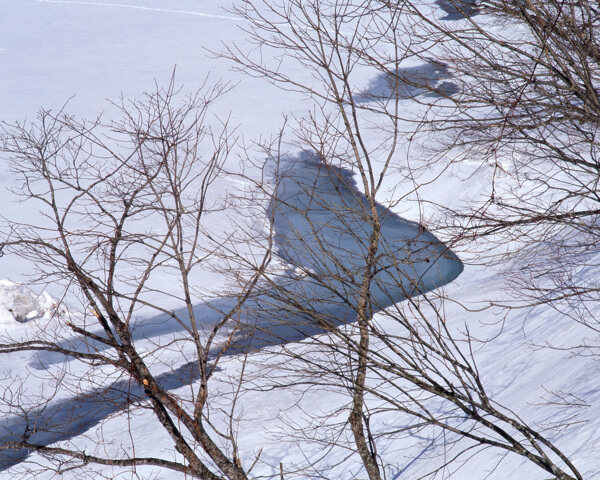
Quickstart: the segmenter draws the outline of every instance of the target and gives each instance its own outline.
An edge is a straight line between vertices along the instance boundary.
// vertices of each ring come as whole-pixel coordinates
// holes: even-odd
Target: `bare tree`
[[[596,265],[597,259],[600,169],[597,156],[599,99],[597,86],[600,70],[597,20],[600,13],[592,3],[583,1],[478,1],[478,9],[485,14],[466,19],[458,30],[455,25],[432,20],[423,15],[416,4],[412,6],[426,35],[438,44],[441,56],[454,74],[458,94],[453,96],[452,115],[431,124],[432,129],[445,134],[446,146],[459,158],[477,159],[493,169],[487,198],[475,204],[472,209],[454,212],[468,233],[504,244],[509,238],[527,261],[521,263],[518,286],[528,303],[549,303],[569,315],[578,315],[570,302],[575,300],[583,309],[578,319],[595,330],[597,326],[589,307],[598,302],[597,287],[576,273],[584,267]],[[549,262],[555,267],[548,272]]]
[[[271,197],[278,255],[296,268],[292,281],[274,281],[268,276],[270,307],[293,319],[299,330],[317,326],[328,334],[315,339],[322,357],[290,352],[300,369],[281,378],[281,385],[290,386],[290,377],[299,383],[332,387],[348,393],[348,403],[339,409],[347,414],[338,428],[351,430],[355,449],[370,480],[383,478],[388,461],[377,451],[378,438],[413,435],[427,428],[437,429],[453,438],[457,448],[444,459],[442,469],[469,460],[474,453],[493,447],[506,454],[519,455],[557,479],[583,478],[564,453],[527,422],[489,397],[472,354],[470,337],[447,327],[442,300],[426,292],[455,278],[462,269],[459,259],[441,242],[419,225],[401,220],[389,210],[401,200],[417,196],[426,177],[420,174],[431,162],[402,161],[398,146],[401,141],[410,142],[419,127],[450,128],[445,123],[436,124],[433,115],[449,109],[456,113],[456,87],[438,81],[445,64],[435,58],[428,69],[404,69],[403,62],[414,57],[426,59],[434,41],[423,35],[407,38],[404,33],[430,24],[410,3],[324,1],[307,3],[294,0],[282,3],[248,1],[235,11],[247,21],[244,25],[258,51],[253,52],[230,46],[225,55],[246,72],[261,76],[285,89],[303,91],[311,101],[311,114],[297,120],[291,143],[310,150],[297,157],[288,157],[275,170],[279,182]],[[374,433],[372,419],[391,410],[414,420],[401,428]],[[391,168],[404,173],[405,185],[401,194],[391,198],[382,187]],[[364,67],[384,75],[382,87],[366,88],[356,80]],[[421,118],[404,116],[401,101],[413,98],[422,104]],[[286,67],[296,61],[308,75],[292,76]],[[276,61],[269,64],[263,51],[274,49]],[[355,328],[343,326],[355,320]],[[440,470],[432,467],[432,478]]]
[[[250,293],[270,259],[266,254],[254,274],[244,278],[238,294],[230,297],[220,308],[197,304],[208,295],[207,285],[197,285],[197,272],[218,257],[222,242],[211,219],[225,207],[212,191],[236,139],[227,119],[212,118],[211,105],[228,90],[227,84],[205,85],[191,96],[182,96],[172,80],[166,90],[158,87],[139,101],[122,100],[114,105],[122,118],[115,121],[79,120],[63,111],[56,113],[42,110],[33,124],[2,124],[1,151],[9,156],[11,168],[22,182],[16,193],[32,208],[39,208],[40,216],[23,224],[13,216],[3,225],[4,251],[34,263],[38,270],[37,281],[62,287],[68,308],[57,308],[51,322],[27,338],[3,338],[0,353],[7,359],[16,352],[38,352],[38,369],[47,370],[45,383],[54,384],[51,394],[44,388],[35,402],[15,378],[2,396],[3,423],[0,432],[3,468],[23,460],[32,451],[47,457],[58,473],[92,464],[131,468],[147,465],[168,469],[201,479],[246,479],[249,465],[242,465],[236,440],[235,401],[240,388],[234,388],[229,410],[213,409],[210,382],[226,345],[238,329],[232,319]],[[157,426],[171,439],[172,452],[164,457],[136,455],[134,437],[128,451],[113,458],[87,452],[74,442],[52,446],[56,442],[72,438],[113,413],[123,410],[132,412],[139,408],[151,410]],[[79,299],[81,314],[72,313],[75,299]],[[25,476],[34,474],[35,464],[26,465]],[[189,385],[184,394],[172,390]]]
[[[294,329],[300,338],[320,333],[302,348],[284,346],[284,361],[276,361],[269,374],[271,388],[319,388],[347,394],[347,402],[342,402],[322,419],[295,432],[304,441],[315,438],[315,431],[324,430],[323,437],[317,436],[326,448],[349,447],[342,439],[338,445],[332,445],[331,437],[343,439],[345,429],[350,428],[363,465],[365,455],[373,467],[369,478],[382,478],[396,460],[379,453],[377,446],[391,440],[425,437],[433,443],[428,447],[434,452],[442,438],[445,458],[441,466],[431,461],[432,477],[441,469],[457,469],[477,453],[491,447],[521,456],[557,478],[582,478],[573,464],[552,442],[510,410],[490,397],[471,351],[470,336],[458,334],[444,313],[444,298],[427,292],[452,279],[461,271],[461,263],[447,247],[419,225],[401,219],[380,205],[375,204],[382,223],[377,259],[368,294],[369,316],[361,332],[359,321],[362,265],[367,251],[369,227],[366,198],[358,192],[349,171],[331,165],[310,151],[296,157],[283,157],[273,204],[277,254],[296,268],[290,279],[288,271],[279,276],[269,275],[261,286],[260,316],[275,319],[261,324],[262,333],[269,343],[279,343],[279,337],[290,338],[282,329]],[[392,429],[381,427],[377,420],[393,411],[399,416]],[[358,399],[361,403],[357,419],[353,417]],[[356,424],[362,431],[357,441]],[[363,364],[364,378],[358,375]],[[345,413],[346,422],[338,420]]]
[[[86,315],[81,322],[58,310],[56,315],[69,321],[49,336],[3,342],[1,353],[38,350],[42,366],[54,361],[50,353],[75,358],[95,369],[110,367],[91,398],[108,399],[114,412],[132,405],[149,408],[170,437],[181,461],[131,456],[114,460],[37,441],[40,429],[67,431],[83,419],[61,419],[57,426],[44,420],[55,404],[44,395],[38,409],[26,406],[16,380],[3,398],[6,406],[24,426],[19,436],[2,444],[3,451],[35,450],[55,458],[58,470],[92,462],[120,466],[157,465],[202,478],[247,478],[255,463],[242,464],[234,430],[236,401],[243,388],[243,369],[234,386],[224,428],[211,415],[210,380],[223,355],[313,337],[310,343],[280,347],[269,377],[256,388],[286,387],[327,388],[345,396],[334,415],[295,433],[321,441],[329,449],[342,448],[358,458],[370,480],[386,478],[386,468],[395,461],[379,448],[386,439],[427,439],[424,448],[441,453],[429,476],[455,472],[476,454],[492,447],[503,455],[517,456],[557,479],[582,479],[581,473],[557,445],[536,427],[490,397],[478,369],[469,331],[462,335],[445,314],[443,293],[431,291],[458,276],[463,265],[449,247],[506,231],[534,239],[541,232],[557,246],[573,230],[595,238],[597,163],[580,147],[592,147],[593,117],[589,117],[594,72],[561,57],[569,32],[551,42],[562,14],[570,10],[583,31],[596,13],[583,5],[482,2],[444,2],[466,17],[460,30],[425,12],[420,4],[373,1],[288,1],[279,3],[243,0],[237,10],[253,43],[250,52],[231,45],[225,54],[239,69],[304,94],[310,101],[310,113],[294,120],[275,148],[265,147],[271,159],[264,168],[274,182],[257,181],[248,206],[261,219],[250,233],[239,228],[242,238],[259,240],[252,252],[205,229],[206,222],[214,208],[208,195],[231,145],[227,121],[214,131],[205,129],[207,107],[223,90],[220,86],[173,108],[174,87],[152,93],[143,103],[121,104],[122,123],[82,122],[66,115],[43,112],[37,125],[4,125],[2,150],[16,158],[15,167],[24,180],[23,196],[41,203],[46,216],[37,224],[5,225],[6,249],[40,264],[43,281],[57,280],[80,299]],[[422,185],[434,183],[452,164],[412,158],[410,150],[422,130],[451,138],[436,152],[483,153],[493,172],[489,199],[473,211],[451,213],[464,221],[446,244],[425,229],[424,209],[433,203],[421,195]],[[197,268],[216,256],[225,262],[241,291],[213,310],[199,310],[192,277]],[[159,311],[176,336],[143,352],[136,347],[149,330],[135,318],[138,312]],[[523,19],[533,35],[508,43],[481,12],[506,22]],[[276,475],[325,476],[314,460],[290,469],[278,464]],[[400,202],[417,199],[420,224],[403,220],[394,213]],[[159,355],[166,350],[194,360],[161,371]],[[503,173],[513,175],[520,189],[500,192],[497,178]],[[178,280],[172,287],[153,283],[160,272],[173,272]],[[402,184],[389,189],[389,171],[399,171]],[[72,344],[58,339],[65,330],[81,339]],[[378,421],[383,414],[402,420],[392,426]],[[174,394],[173,389],[190,383],[188,396]],[[404,111],[405,100],[420,105],[412,114]],[[183,303],[183,310],[171,310],[169,298]],[[77,391],[91,390],[78,374]],[[291,146],[304,152],[295,156],[284,153]],[[588,73],[588,84],[570,80]],[[416,68],[404,63],[417,59],[424,63]],[[514,169],[504,166],[505,157],[514,160]],[[579,298],[598,292],[589,286]],[[553,74],[561,80],[556,86],[547,79]],[[380,75],[369,85],[367,75]],[[583,251],[594,243],[579,243]],[[561,101],[573,110],[560,110]]]

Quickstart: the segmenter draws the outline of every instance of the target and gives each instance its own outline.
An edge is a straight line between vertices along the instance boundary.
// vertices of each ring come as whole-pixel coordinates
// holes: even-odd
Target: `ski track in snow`
[[[198,16],[213,19],[219,19],[237,21],[241,21],[242,19],[238,17],[218,15],[204,13],[200,12],[184,10],[176,10],[125,4],[107,3],[86,1],[64,0],[33,0],[39,3],[65,4],[70,5],[78,5],[99,6],[117,8],[122,8],[149,11],[169,13]]]

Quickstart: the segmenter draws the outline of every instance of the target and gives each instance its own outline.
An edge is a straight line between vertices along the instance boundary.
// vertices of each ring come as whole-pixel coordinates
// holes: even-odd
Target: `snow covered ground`
[[[52,314],[52,308],[56,305],[56,301],[48,294],[37,295],[26,287],[7,280],[0,280],[0,322],[4,325],[14,324],[15,322],[22,323],[29,322],[41,318],[49,319]]]
[[[110,117],[111,109],[105,100],[123,95],[134,97],[158,84],[167,82],[176,64],[178,82],[191,91],[208,75],[237,84],[233,92],[218,101],[223,113],[230,113],[246,139],[276,135],[282,123],[282,114],[304,112],[305,98],[231,70],[231,64],[210,54],[233,41],[243,42],[245,38],[237,26],[244,22],[221,9],[221,0],[125,0],[112,1],[46,0],[0,0],[0,120],[33,119],[39,107],[58,109],[68,100],[68,111],[91,117],[104,110]],[[502,277],[491,268],[467,264],[461,276],[443,288],[446,295],[457,301],[446,305],[445,315],[451,328],[461,332],[467,325],[473,337],[494,339],[473,353],[491,396],[515,411],[526,423],[543,425],[555,443],[571,458],[587,480],[600,479],[600,402],[597,359],[592,356],[576,356],[570,349],[587,336],[588,330],[544,306],[512,312],[506,319],[490,310],[480,310],[482,299],[506,299]],[[288,468],[319,459],[324,450],[320,443],[294,439],[290,425],[310,425],[309,411],[315,416],[335,410],[346,397],[319,387],[304,391],[301,385],[261,392],[262,371],[277,360],[277,346],[253,354],[245,367],[256,388],[246,391],[239,402],[243,413],[237,440],[242,460],[246,466],[263,450],[252,474],[259,478],[278,475],[280,462]],[[118,454],[122,448],[142,456],[169,450],[170,440],[149,421],[151,413],[142,409],[129,416],[118,413],[119,399],[98,403],[96,397],[74,404],[66,392],[58,392],[45,418],[58,425],[71,415],[87,411],[80,433],[51,440],[63,440],[89,452],[97,451],[99,440],[105,455]],[[57,302],[53,287],[23,286],[35,266],[6,255],[0,259],[0,327],[12,337],[27,336],[53,322],[52,312]],[[32,406],[52,384],[53,363],[62,367],[61,360],[19,352],[4,357],[0,369],[0,388],[7,392],[22,378]],[[443,451],[429,446],[433,439],[425,432],[422,439],[406,438],[385,444],[383,455],[388,461],[387,478],[418,478],[435,467]],[[454,478],[475,479],[543,479],[548,477],[517,457],[508,457],[495,469],[500,453],[490,449],[464,465]],[[345,479],[366,478],[357,456],[347,459],[348,451],[337,447],[318,464],[323,479]],[[436,202],[450,204],[478,193],[475,179],[470,180],[471,188],[465,189],[461,175],[467,176],[459,167],[440,189],[436,183]],[[15,178],[5,169],[0,174],[0,212],[4,215],[18,211],[22,219],[34,218],[39,212],[23,209],[9,190]],[[233,356],[222,361],[215,381],[225,403],[244,360]],[[574,412],[563,408],[549,392],[566,392],[581,403],[570,429],[551,430]],[[162,324],[139,331],[141,347],[151,351],[157,336],[166,343],[174,332]],[[180,364],[179,375],[169,376],[171,388],[184,391],[193,373]],[[186,478],[170,472],[143,467],[138,469],[139,478]],[[364,92],[376,95],[382,94],[377,74],[364,73]],[[26,467],[18,464],[0,473],[1,479],[29,478]],[[405,421],[396,411],[377,420],[383,425],[403,425]],[[408,220],[419,220],[419,209],[408,204],[397,207]],[[225,278],[212,272],[206,274],[214,290],[225,284]],[[96,467],[95,473],[117,478],[118,469]],[[303,353],[303,342],[287,345],[292,352]],[[47,460],[32,452],[28,460],[44,465]],[[61,478],[81,478],[81,471],[66,472]],[[238,159],[233,155],[227,167],[235,171]],[[164,358],[164,377],[168,377],[170,358]],[[433,71],[435,81],[444,81],[443,72]],[[89,379],[89,389],[104,387]],[[56,478],[50,471],[35,478]],[[102,444],[101,439],[121,439],[111,444]],[[8,419],[0,413],[0,426]],[[300,68],[295,75],[309,76]],[[17,452],[16,458],[25,458],[25,452]],[[489,173],[484,170],[479,173],[483,180]],[[122,434],[126,420],[129,432]],[[385,181],[394,184],[394,175]]]

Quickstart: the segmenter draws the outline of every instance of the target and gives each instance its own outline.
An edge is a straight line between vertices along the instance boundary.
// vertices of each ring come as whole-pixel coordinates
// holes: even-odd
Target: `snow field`
[[[223,116],[231,110],[233,122],[238,123],[246,139],[274,135],[280,126],[283,112],[303,112],[307,104],[301,95],[283,91],[231,71],[227,62],[211,57],[205,49],[219,51],[224,44],[245,39],[234,18],[221,12],[222,1],[147,0],[111,2],[44,0],[0,0],[0,9],[6,13],[0,19],[0,118],[9,122],[26,117],[32,119],[40,106],[57,109],[76,92],[67,109],[89,117],[107,109],[106,98],[134,96],[152,87],[154,80],[164,85],[177,63],[177,81],[190,90],[208,74],[239,84],[233,92],[220,101]],[[474,337],[495,339],[476,348],[475,357],[492,396],[530,423],[548,426],[547,434],[572,458],[587,480],[599,479],[600,388],[596,388],[598,368],[593,357],[577,355],[573,348],[589,335],[584,327],[563,319],[548,307],[514,311],[506,319],[489,311],[469,312],[481,308],[480,299],[508,300],[499,271],[468,264],[462,276],[443,289],[448,296],[462,302],[446,304],[446,320],[458,333],[468,328]],[[337,411],[347,398],[344,393],[317,386],[305,392],[298,377],[298,386],[269,390],[278,379],[279,346],[248,356],[246,389],[239,402],[238,440],[243,464],[248,467],[263,449],[252,474],[258,476],[277,475],[280,461],[287,467],[321,459],[324,449],[323,442],[295,439],[293,427],[311,426],[311,417]],[[112,414],[80,435],[58,444],[72,443],[89,452],[116,456],[124,452],[148,455],[172,452],[169,439],[153,425],[152,416],[145,409]],[[54,303],[49,294],[38,295],[18,283],[31,268],[15,258],[1,258],[0,277],[12,279],[0,281],[0,330],[12,336],[30,336],[36,328],[53,325],[49,313]],[[395,460],[386,470],[390,478],[416,478],[434,468],[444,451],[427,448],[438,432],[426,431],[420,439],[400,436],[383,444],[385,457]],[[474,178],[464,166],[456,166],[442,188],[436,182],[419,190],[421,195],[440,205],[485,195],[492,168],[484,165]],[[499,454],[490,449],[460,469],[456,478],[526,479],[541,480],[547,477],[515,457],[509,457],[492,471]],[[11,364],[2,365],[3,387],[10,378],[27,378],[32,400],[61,369],[62,363],[36,371],[36,354],[11,354]],[[323,476],[332,480],[362,478],[360,463],[344,448],[336,448],[316,464]],[[431,213],[420,210],[401,170],[386,179],[387,188],[407,198],[395,210],[412,220],[426,220]],[[221,406],[226,408],[245,358],[231,357],[222,362],[213,387],[221,394]],[[553,431],[553,424],[570,414],[550,392],[570,392],[582,400],[577,421],[570,429]],[[191,348],[181,341],[153,362],[159,374],[180,363],[181,351]],[[159,325],[154,336],[140,337],[141,350],[152,356],[157,342],[163,345],[177,336],[177,332],[167,332]],[[3,214],[19,206],[4,189],[15,181],[9,172],[1,171]],[[410,423],[396,412],[379,416],[376,428],[383,430]],[[138,470],[139,478],[186,478],[173,473],[144,467]],[[218,272],[204,272],[198,279],[217,290],[227,282]],[[0,473],[2,479],[29,478],[22,465]],[[337,431],[334,422],[344,420],[336,415],[316,435],[325,438]],[[376,77],[367,70],[357,78],[362,90]],[[83,366],[72,361],[68,369],[77,376],[91,373]],[[305,354],[307,340],[284,347],[298,354]],[[100,467],[96,471],[113,478],[121,478],[120,470]],[[240,183],[237,179],[223,182],[220,193]],[[86,478],[77,470],[64,474],[63,478]],[[43,464],[46,460],[34,453],[29,460]],[[35,218],[37,211],[18,211],[25,217]],[[239,157],[232,156],[230,169],[239,167]],[[403,145],[399,156],[416,153]],[[97,444],[102,437],[116,440],[108,444]],[[177,386],[182,396],[193,387]],[[222,220],[214,219],[214,229],[222,228]],[[57,478],[49,472],[36,478]],[[561,348],[548,350],[547,343]],[[298,69],[295,75],[310,75]],[[216,412],[215,422],[224,422]],[[596,272],[581,272],[591,277]]]

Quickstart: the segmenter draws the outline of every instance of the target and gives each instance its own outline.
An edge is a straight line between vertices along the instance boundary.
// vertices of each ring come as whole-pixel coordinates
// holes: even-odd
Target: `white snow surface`
[[[134,96],[158,83],[165,83],[177,64],[177,82],[192,90],[208,75],[239,84],[231,95],[219,101],[224,115],[230,113],[247,138],[274,135],[281,126],[283,113],[304,111],[304,98],[231,70],[229,64],[206,53],[234,41],[243,42],[246,35],[238,30],[239,19],[224,10],[220,0],[135,0],[103,1],[53,0],[0,0],[0,120],[33,119],[39,107],[58,109],[70,98],[68,111],[92,117],[109,108],[104,100],[121,95]],[[469,328],[472,337],[493,339],[475,349],[474,355],[491,397],[513,409],[526,423],[547,427],[546,433],[572,460],[587,480],[600,479],[600,388],[597,356],[575,355],[575,350],[589,335],[589,330],[545,306],[514,311],[506,318],[481,309],[480,299],[506,299],[502,276],[490,268],[467,264],[461,276],[443,288],[446,296],[457,300],[444,307],[448,325],[457,332]],[[252,354],[246,367],[248,378],[254,378],[256,389],[245,392],[239,402],[241,419],[237,440],[243,465],[248,466],[263,451],[252,473],[256,478],[277,478],[280,461],[288,468],[319,458],[324,451],[321,443],[295,440],[290,425],[301,427],[308,424],[307,411],[315,415],[332,411],[348,399],[338,392],[316,387],[305,391],[301,385],[262,391],[272,380],[262,373],[277,360],[277,346]],[[90,421],[89,429],[72,438],[63,439],[55,445],[72,444],[82,450],[110,455],[134,452],[141,456],[174,452],[165,433],[158,429],[147,409],[130,414],[107,411],[101,423]],[[35,266],[24,264],[19,258],[0,257],[0,289],[0,331],[15,338],[26,337],[58,320],[50,315],[56,301],[47,293],[37,294],[23,284]],[[379,450],[392,464],[386,472],[388,479],[417,478],[438,466],[440,451],[427,448],[431,440],[424,431],[423,438],[383,442]],[[454,479],[513,479],[542,480],[548,476],[516,456],[509,456],[496,467],[501,455],[491,448],[460,468]],[[52,366],[53,359],[44,362],[48,369],[39,369],[40,356],[20,352],[4,358],[0,370],[0,389],[7,389],[15,378],[24,379],[33,405],[62,365]],[[348,450],[334,449],[321,464],[323,478],[348,480],[367,478],[356,456],[347,459]],[[458,168],[442,187],[435,185],[436,202],[450,204],[477,194],[477,180],[470,177],[468,190],[464,188],[465,171]],[[222,360],[214,382],[226,404],[244,360],[233,356]],[[24,219],[37,217],[38,211],[24,209],[9,191],[15,179],[4,169],[0,174],[1,214],[17,211]],[[566,392],[582,403],[571,428],[552,431],[552,427],[571,413],[556,403],[549,392]],[[140,336],[139,347],[150,355],[157,342],[166,344],[175,332],[157,329],[150,338]],[[183,479],[185,475],[143,466],[137,470],[138,478]],[[0,472],[0,479],[29,478],[22,464]],[[181,352],[168,351],[160,358],[164,374],[180,359]],[[380,425],[401,426],[407,422],[396,411],[379,418]],[[400,214],[411,220],[419,220],[417,206],[400,204]],[[120,470],[110,467],[94,467],[97,474],[120,479]],[[56,411],[67,416],[68,397],[57,396]],[[86,477],[74,469],[59,477],[65,479],[96,478],[94,471]],[[215,290],[223,280],[219,275],[206,274]],[[173,380],[173,389],[184,393],[192,387]],[[33,452],[28,459],[43,466],[47,460]],[[288,344],[290,350],[303,353],[303,342]],[[76,364],[69,367],[71,372],[90,373]],[[49,471],[34,478],[60,478]],[[375,78],[365,73],[364,87]],[[481,170],[482,186],[490,171]],[[98,446],[98,438],[115,439]],[[89,389],[98,387],[90,376]],[[385,181],[394,184],[394,175]],[[299,68],[297,75],[308,75]],[[600,316],[598,306],[592,313]]]
[[[16,283],[5,279],[0,281],[0,325],[5,326],[14,326],[19,323],[23,323],[42,318],[50,319],[52,315],[52,310],[56,305],[56,300],[51,297],[48,293],[44,292],[40,295],[38,295],[25,286]]]

